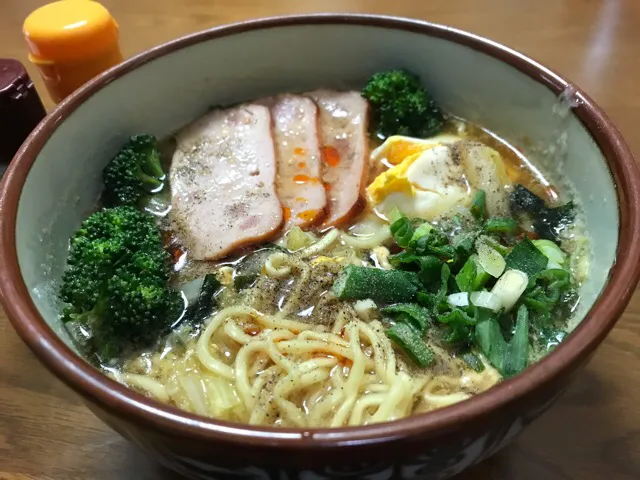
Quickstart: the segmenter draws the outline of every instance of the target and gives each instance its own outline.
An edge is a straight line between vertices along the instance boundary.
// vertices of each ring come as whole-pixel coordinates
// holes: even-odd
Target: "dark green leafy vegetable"
[[[568,226],[575,216],[573,202],[568,202],[567,204],[553,208],[546,208],[533,223],[535,231],[541,238],[556,241],[558,241],[560,233]]]
[[[210,316],[216,303],[214,296],[221,286],[222,286],[215,274],[207,274],[204,279],[198,298],[195,303],[188,308],[184,317],[184,321],[193,324],[200,323]]]
[[[383,137],[394,135],[405,135],[423,138],[437,133],[443,127],[444,115],[423,86],[417,76],[405,70],[393,70],[374,74],[368,82],[362,91],[362,96],[367,99],[371,107],[373,123],[378,134]]]
[[[486,194],[484,190],[478,190],[471,205],[470,210],[475,219],[481,220],[487,218],[486,203]]]
[[[234,276],[233,281],[234,288],[238,291],[243,290],[249,288],[253,286],[257,279],[258,274],[240,274]]]
[[[544,200],[539,197],[532,192],[521,185],[517,185],[510,196],[510,204],[513,215],[526,215],[532,220],[535,232],[541,238],[557,241],[560,233],[573,219],[575,215],[573,201],[558,207],[551,208],[546,206]]]
[[[484,229],[487,233],[494,234],[504,234],[511,235],[515,233],[518,229],[518,225],[516,221],[510,218],[491,218],[486,221],[484,225]]]
[[[385,314],[396,315],[403,314],[407,316],[412,324],[420,333],[424,333],[429,326],[430,316],[429,310],[416,304],[410,303],[403,303],[389,306],[381,309],[381,313]]]
[[[415,298],[419,282],[416,273],[396,270],[387,270],[349,265],[340,273],[333,286],[333,293],[341,300],[371,299],[377,302],[388,303],[407,302]]]
[[[545,202],[539,197],[519,183],[514,189],[510,196],[510,204],[511,210],[515,213],[526,213],[536,215],[540,213],[545,207]]]
[[[163,187],[166,176],[161,164],[156,138],[151,135],[143,134],[132,136],[128,141],[106,166],[103,172],[103,178],[105,187],[104,198],[106,203],[110,206],[126,205],[135,206],[139,205],[142,199],[146,199],[150,194],[160,191]]]
[[[522,241],[515,245],[505,258],[506,265],[510,268],[519,270],[525,273],[531,277],[537,274],[545,269],[548,263],[548,258],[539,250],[535,246],[526,236]]]
[[[423,367],[430,365],[435,359],[435,355],[420,336],[417,330],[408,324],[400,322],[393,325],[386,332],[390,339],[400,346],[414,361]]]

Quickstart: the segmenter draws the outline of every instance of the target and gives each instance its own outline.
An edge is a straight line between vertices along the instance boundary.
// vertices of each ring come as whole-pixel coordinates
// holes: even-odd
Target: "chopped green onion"
[[[524,272],[531,277],[543,271],[547,266],[548,262],[548,258],[541,252],[534,245],[526,236],[523,240],[514,246],[505,259],[507,267]]]
[[[538,319],[548,319],[552,310],[560,300],[563,293],[569,289],[570,285],[570,276],[569,272],[563,269],[548,269],[531,278],[523,298],[523,303],[529,307]]]
[[[473,290],[472,286],[476,275],[477,266],[475,261],[473,257],[469,257],[461,269],[455,277],[456,284],[461,292],[468,292]]]
[[[451,344],[458,344],[469,345],[473,340],[473,328],[476,322],[475,318],[468,315],[465,311],[460,308],[453,308],[449,313],[438,315],[436,320],[446,326],[445,332],[443,336],[443,342]]]
[[[403,216],[398,219],[391,224],[390,229],[391,233],[399,246],[403,248],[408,247],[410,242],[413,237],[414,231],[411,222],[408,218]]]
[[[495,318],[491,317],[479,321],[476,326],[475,331],[476,342],[481,351],[493,366],[501,372],[503,369],[505,352],[506,348],[506,343],[502,334],[498,322]]]
[[[448,289],[448,284],[451,274],[449,266],[445,263],[446,264],[442,264],[441,271],[441,283],[440,288],[437,294],[438,301],[442,301],[445,299]]]
[[[417,363],[422,367],[428,366],[435,360],[435,356],[433,352],[419,335],[417,331],[412,327],[405,323],[396,323],[386,331],[387,336],[398,345]]]
[[[371,299],[377,302],[388,303],[407,302],[413,299],[417,291],[418,279],[416,273],[397,270],[384,270],[353,265],[349,265],[342,270],[333,286],[333,292],[340,300],[350,300]]]
[[[503,308],[501,300],[497,295],[486,291],[480,291],[478,292],[462,292],[450,294],[447,298],[447,303],[456,307],[465,307],[472,305],[490,310],[496,312],[500,311]]]
[[[415,230],[411,239],[412,243],[416,241],[420,238],[427,235],[433,230],[433,226],[431,224],[427,223],[423,223],[416,229]]]
[[[506,264],[505,258],[496,250],[483,241],[479,241],[477,249],[478,251],[478,263],[482,269],[493,277],[498,278],[504,272]]]
[[[472,292],[469,294],[470,302],[471,304],[476,306],[497,312],[501,310],[503,307],[501,299],[496,295],[490,292],[484,291],[480,291],[478,292]]]
[[[441,275],[442,262],[437,257],[432,256],[417,257],[417,262],[420,267],[420,270],[418,274],[418,278],[425,287],[429,287],[440,279]]]
[[[448,295],[447,299],[447,303],[456,307],[467,307],[469,304],[469,292],[459,292]]]
[[[486,221],[484,225],[484,229],[487,233],[494,234],[506,234],[511,235],[515,233],[518,229],[518,225],[516,221],[510,218],[491,218]]]
[[[533,240],[532,242],[538,250],[544,254],[549,260],[549,262],[554,262],[555,264],[562,265],[566,262],[566,255],[560,248],[557,244],[550,240],[544,239],[539,240]]]
[[[485,370],[484,364],[480,358],[474,353],[469,351],[462,354],[460,358],[471,368],[475,371],[479,373]]]
[[[518,309],[514,334],[506,349],[503,371],[506,376],[513,376],[525,369],[528,363],[529,349],[529,317],[527,307],[522,305]]]
[[[481,290],[490,278],[490,275],[483,269],[478,260],[478,256],[474,254],[470,256],[456,276],[456,283],[460,291],[468,292]]]
[[[411,303],[402,303],[389,306],[381,309],[380,312],[386,314],[391,314],[396,315],[401,314],[405,314],[413,325],[417,328],[420,333],[424,333],[429,325],[430,315],[429,310],[419,305]]]
[[[460,257],[465,258],[469,256],[472,253],[477,236],[477,232],[472,232],[467,234],[459,235],[456,239],[454,246],[454,250]]]
[[[412,243],[412,248],[417,255],[433,255],[445,260],[453,259],[456,254],[455,248],[450,245],[447,237],[434,229],[429,234],[418,239],[416,242]]]
[[[433,310],[434,314],[439,312],[440,306],[444,304],[445,307],[446,305],[445,301],[447,296],[449,279],[451,274],[447,263],[441,264],[440,279],[440,286],[436,294],[432,293],[418,292],[416,297],[419,304]]]
[[[473,216],[477,219],[482,219],[486,218],[487,214],[486,209],[486,195],[484,190],[478,190],[471,205],[470,210]]]
[[[478,244],[480,242],[484,243],[497,251],[503,256],[505,256],[510,252],[510,248],[503,245],[497,240],[490,236],[485,235],[481,235],[478,240]]]
[[[498,280],[490,292],[500,298],[503,307],[506,311],[510,311],[520,298],[526,289],[529,283],[529,278],[525,273],[518,270],[511,269],[504,273]]]

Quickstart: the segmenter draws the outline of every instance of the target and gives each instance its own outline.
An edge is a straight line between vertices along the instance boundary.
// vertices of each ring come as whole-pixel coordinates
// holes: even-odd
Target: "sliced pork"
[[[298,95],[284,94],[261,102],[270,107],[273,120],[273,133],[277,156],[276,190],[284,211],[285,229],[293,226],[306,227],[317,223],[324,217],[326,202],[326,195],[321,176],[321,158],[318,137],[318,109],[315,103],[307,97]]]
[[[367,153],[367,113],[368,105],[358,92],[339,92],[327,90],[319,90],[306,94],[316,102],[320,113],[320,143],[323,156],[322,169],[322,178],[327,190],[329,212],[324,222],[323,226],[338,226],[348,221],[359,209],[366,179]]]
[[[283,221],[282,209],[276,193],[276,156],[271,131],[271,117],[269,109],[264,106],[251,104],[223,110],[215,110],[176,133],[177,147],[173,157],[170,173],[172,201],[172,219],[175,230],[189,252],[190,258],[198,260],[211,260],[223,257],[239,246],[267,239],[280,227]]]

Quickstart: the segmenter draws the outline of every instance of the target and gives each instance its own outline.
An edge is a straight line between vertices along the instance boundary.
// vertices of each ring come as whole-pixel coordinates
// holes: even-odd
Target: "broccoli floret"
[[[377,134],[385,138],[392,135],[403,135],[421,137],[427,137],[436,133],[442,128],[444,120],[443,114],[421,83],[419,78],[410,72],[403,70],[391,70],[374,74],[362,91],[362,96],[367,99],[372,109],[373,125],[376,130]]]
[[[183,302],[179,293],[168,286],[171,270],[169,255],[163,248],[161,235],[153,218],[129,206],[121,206],[97,211],[84,221],[71,240],[67,269],[64,274],[60,293],[61,299],[69,305],[63,312],[62,319],[66,322],[72,321],[80,323],[91,336],[87,346],[91,353],[96,353],[104,360],[111,359],[129,348],[140,348],[149,346],[168,330],[179,317],[183,308]]]
[[[151,194],[162,190],[166,176],[161,164],[161,158],[157,146],[157,142],[154,136],[144,134],[133,136],[107,165],[103,172],[103,179],[105,187],[105,201],[109,206],[126,205],[136,206]]]
[[[145,272],[138,274],[127,271],[126,267],[121,269],[108,281],[109,315],[107,328],[102,334],[101,345],[108,346],[110,351],[117,351],[117,347],[124,338],[133,346],[144,346],[153,344],[161,334],[167,333],[172,324],[178,319],[184,307],[184,302],[180,294],[176,291],[167,287],[165,283]]]

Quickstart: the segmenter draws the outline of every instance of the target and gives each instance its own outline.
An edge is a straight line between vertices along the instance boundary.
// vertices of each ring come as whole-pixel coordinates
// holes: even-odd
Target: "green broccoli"
[[[374,74],[362,91],[362,96],[367,99],[372,109],[373,125],[379,135],[385,138],[392,135],[403,135],[421,137],[427,137],[436,133],[442,128],[444,120],[443,113],[422,85],[419,78],[413,74],[404,70],[391,70]]]
[[[152,345],[160,336],[166,333],[182,312],[184,305],[181,295],[167,285],[172,271],[168,253],[164,250],[160,233],[153,218],[129,206],[102,209],[93,214],[83,222],[71,240],[67,271],[63,275],[60,298],[69,305],[64,309],[62,317],[65,322],[74,321],[82,325],[91,335],[86,346],[91,353],[97,353],[103,361],[112,359],[129,348],[140,348]]]
[[[108,163],[103,172],[103,179],[105,187],[104,199],[108,206],[129,205],[135,206],[152,194],[162,190],[166,176],[162,166],[160,154],[157,148],[156,138],[151,135],[144,134],[132,136],[112,160]]]

